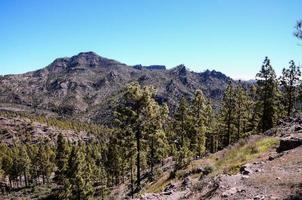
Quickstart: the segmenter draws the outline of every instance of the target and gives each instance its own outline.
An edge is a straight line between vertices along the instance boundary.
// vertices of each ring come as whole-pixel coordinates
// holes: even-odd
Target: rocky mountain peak
[[[103,62],[107,60],[106,58],[103,58],[96,54],[97,53],[91,52],[82,52],[78,54],[72,57],[71,57],[69,65],[69,67],[75,67],[79,66],[84,67],[93,67],[100,66],[102,63]]]
[[[90,51],[88,52],[82,52],[76,55],[69,58],[70,57],[59,58],[54,60],[47,68],[52,72],[60,72],[66,69],[68,70],[76,68],[84,69],[87,68],[99,68],[101,67],[106,68],[112,66],[125,66],[125,64],[120,63],[120,62],[102,57],[95,53],[95,52]]]
[[[208,80],[206,79],[213,78],[214,78],[226,81],[230,80],[230,78],[224,74],[218,71],[212,70],[207,70],[201,73],[200,74],[202,78],[203,79]]]
[[[100,56],[96,53],[92,51],[87,51],[89,52],[81,52],[77,55],[73,57],[96,57],[100,58],[102,56]]]
[[[180,64],[182,65],[179,65],[172,69],[172,73],[176,74],[180,76],[186,76],[187,75],[187,71],[188,71],[185,65],[184,64]]]

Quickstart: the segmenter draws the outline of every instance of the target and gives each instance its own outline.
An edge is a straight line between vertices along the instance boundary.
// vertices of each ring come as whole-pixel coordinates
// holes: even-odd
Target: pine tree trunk
[[[140,188],[140,180],[141,182],[140,173],[140,136],[141,134],[139,129],[138,127],[136,134],[137,151],[137,189],[139,192]]]
[[[24,171],[24,179],[25,187],[27,187],[28,186],[27,179],[26,171]]]
[[[238,122],[236,123],[238,123],[237,127],[238,125],[237,136],[237,140],[241,139],[240,138],[240,133],[241,125],[240,127],[241,121],[239,116],[238,118]],[[240,116],[240,113],[239,114]]]
[[[290,86],[289,93],[288,97],[289,95],[288,99],[289,98],[288,102],[289,100],[288,107],[287,116],[289,117],[291,114],[293,105],[292,96],[292,86]]]
[[[43,173],[42,178],[43,186],[45,183],[45,175]]]
[[[133,178],[133,170],[132,165],[133,167],[132,155],[131,157],[131,162],[130,160],[131,166],[131,171],[129,172],[131,172],[130,176],[131,180],[130,179],[131,183],[131,196],[133,200],[134,197],[134,185],[133,181],[134,183]]]
[[[231,124],[230,113],[228,114],[229,116],[228,115],[227,128],[227,135],[226,142],[225,146],[228,146],[230,143],[230,132]]]
[[[9,176],[9,180],[10,188],[12,188],[12,181],[10,177]]]
[[[153,174],[154,162],[154,139],[152,136],[151,141],[151,155],[150,170],[150,179],[152,182],[153,178]]]

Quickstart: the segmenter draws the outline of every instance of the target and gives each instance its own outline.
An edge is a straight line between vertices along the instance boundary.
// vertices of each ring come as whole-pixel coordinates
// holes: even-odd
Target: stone
[[[302,127],[300,126],[295,126],[295,129],[293,130],[298,131],[302,130]]]
[[[248,164],[241,166],[240,169],[241,174],[246,175],[248,175],[253,172],[252,171],[250,168],[250,165]]]
[[[171,184],[168,184],[164,190],[164,192],[168,192],[172,191],[176,189],[176,186],[175,185],[170,183]]]
[[[263,170],[259,168],[254,170],[256,171],[254,172],[262,172]]]
[[[248,179],[250,177],[247,175],[242,175],[241,178],[241,180]]]
[[[222,197],[225,197],[226,198],[237,193],[239,191],[238,188],[234,187],[232,188],[231,188],[228,190],[222,193]]]
[[[293,149],[301,145],[302,145],[302,138],[288,137],[286,138],[284,138],[280,140],[280,143],[278,149],[277,147],[277,152],[279,153],[285,151]]]
[[[166,191],[168,192],[164,192],[161,194],[166,195],[171,195],[172,193],[172,191]]]
[[[189,177],[187,177],[183,180],[182,185],[182,186],[186,188],[190,186],[191,185],[191,181]]]

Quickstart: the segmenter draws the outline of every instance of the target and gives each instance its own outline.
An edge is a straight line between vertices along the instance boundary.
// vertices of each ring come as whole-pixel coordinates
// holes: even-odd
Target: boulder
[[[244,175],[248,175],[253,172],[252,171],[250,164],[247,164],[240,167],[240,173]]]
[[[302,145],[302,138],[294,137],[286,137],[288,138],[284,138],[280,140],[280,143],[278,149],[277,147],[277,151],[278,153],[292,149],[293,149],[301,145]]]

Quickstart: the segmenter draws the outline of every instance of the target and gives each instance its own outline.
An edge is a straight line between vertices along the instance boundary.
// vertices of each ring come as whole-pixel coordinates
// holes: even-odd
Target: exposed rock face
[[[108,117],[116,101],[121,95],[122,89],[129,83],[135,81],[143,85],[152,85],[156,88],[158,92],[156,96],[160,103],[166,102],[173,111],[179,99],[183,96],[191,98],[197,89],[203,90],[204,94],[209,97],[217,108],[227,83],[231,79],[219,72],[213,71],[207,71],[203,73],[197,73],[189,71],[183,64],[173,69],[167,70],[165,66],[161,65],[141,66],[143,65],[130,66],[111,59],[104,58],[93,52],[85,52],[72,57],[59,58],[55,60],[48,66],[39,70],[18,75],[7,75],[0,78],[0,108],[9,103],[11,107],[18,105],[27,106],[29,110],[48,110],[63,115],[105,123],[111,121]]]
[[[288,137],[287,138],[283,138],[280,140],[280,144],[277,150],[277,152],[281,152],[296,148],[297,147],[301,145],[302,145],[302,133],[298,133],[294,136]]]
[[[302,120],[301,116],[298,116],[294,117],[288,117],[279,121],[278,126],[265,132],[266,135],[272,136],[276,136],[280,137],[280,143],[278,149],[277,147],[277,152],[281,152],[296,148],[297,147],[301,145],[302,145]]]

